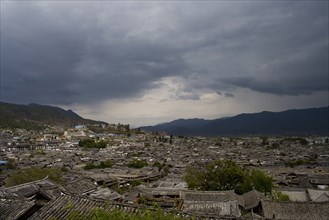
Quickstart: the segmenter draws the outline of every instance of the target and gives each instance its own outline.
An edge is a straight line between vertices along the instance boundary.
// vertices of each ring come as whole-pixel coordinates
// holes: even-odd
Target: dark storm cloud
[[[174,99],[199,99],[198,91],[209,90],[221,92],[225,97],[234,97],[232,91],[237,88],[247,88],[255,91],[280,95],[301,95],[328,90],[328,2],[296,2],[292,1],[286,2],[181,2],[145,2],[141,3],[127,2],[32,2],[1,2],[1,100],[24,103],[32,102],[62,104],[99,102],[109,99],[139,96],[158,85],[157,82],[165,77],[176,76],[184,78],[185,87],[181,91],[173,93]]]
[[[183,74],[186,69],[184,62],[173,50],[147,41],[132,37],[125,40],[120,38],[125,37],[125,33],[112,32],[111,27],[97,27],[97,19],[80,21],[85,22],[81,28],[79,21],[69,16],[66,8],[59,8],[66,17],[62,18],[53,11],[47,11],[48,5],[42,7],[31,3],[21,3],[2,7],[1,31],[2,33],[1,46],[2,99],[17,102],[31,102],[65,104],[77,102],[86,103],[108,99],[134,96],[148,88],[152,88],[154,80],[174,74]],[[111,32],[107,39],[105,31],[107,31]]]
[[[249,57],[255,60],[251,68],[247,66],[235,74],[221,78],[222,82],[233,86],[249,88],[256,91],[281,95],[295,95],[310,94],[316,91],[325,91],[329,89],[328,54],[328,7],[324,7],[319,4],[310,4],[305,3],[301,5],[294,4],[291,9],[289,7],[281,10],[283,17],[288,16],[277,24],[262,28],[263,33],[259,33],[256,40],[250,42],[250,47],[254,48]],[[246,52],[252,49],[246,48]],[[256,50],[257,56],[253,56]],[[252,36],[251,33],[246,36]]]
[[[257,3],[257,7],[244,9],[248,12],[237,18],[232,17],[232,22],[226,22],[227,26],[233,26],[230,31],[219,31],[209,37],[209,42],[213,42],[212,47],[208,46],[198,50],[195,56],[191,56],[195,63],[195,67],[199,72],[212,80],[203,81],[197,80],[193,86],[202,86],[219,90],[241,87],[261,92],[282,95],[297,95],[310,94],[317,91],[328,91],[328,2],[322,2],[286,2],[277,4],[273,2]],[[198,59],[202,56],[209,59]],[[246,21],[240,21],[242,17]]]
[[[223,96],[231,98],[234,97],[234,94],[227,92],[223,94],[225,95]]]

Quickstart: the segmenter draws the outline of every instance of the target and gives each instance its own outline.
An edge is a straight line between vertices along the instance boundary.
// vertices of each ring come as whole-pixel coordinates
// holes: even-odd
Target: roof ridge
[[[280,203],[293,204],[323,204],[328,203],[329,205],[329,201],[316,202],[310,201],[277,201],[271,200],[267,198],[265,199],[261,199],[261,202],[277,203],[280,204]]]

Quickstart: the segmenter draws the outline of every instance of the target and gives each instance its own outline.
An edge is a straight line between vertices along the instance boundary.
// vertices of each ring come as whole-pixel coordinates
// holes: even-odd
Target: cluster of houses
[[[62,184],[56,184],[47,178],[11,187],[4,188],[0,188],[0,213],[1,219],[67,219],[74,211],[87,216],[97,208],[101,208],[108,211],[119,210],[130,213],[132,215],[138,213],[142,210],[149,209],[151,212],[155,203],[162,207],[165,212],[170,212],[188,219],[328,219],[329,215],[329,195],[327,191],[315,190],[309,190],[287,193],[292,200],[283,202],[275,201],[267,197],[262,193],[255,190],[249,192],[242,195],[237,195],[233,190],[227,191],[198,191],[188,190],[185,182],[179,179],[165,177],[153,182],[153,186],[145,186],[144,184],[133,188],[130,192],[120,194],[108,188],[100,187],[90,179],[82,177]]]
[[[309,137],[305,138],[279,137],[212,137],[214,138],[173,136],[162,133],[143,132],[134,134],[113,132],[115,127],[109,132],[94,132],[82,125],[59,133],[49,131],[41,133],[16,129],[16,131],[4,130],[0,131],[0,202],[0,219],[66,219],[72,210],[66,207],[71,206],[76,211],[88,214],[98,207],[110,210],[117,209],[137,214],[142,207],[150,207],[156,203],[166,211],[174,212],[187,218],[202,219],[329,219],[329,152],[328,137]],[[279,201],[254,190],[239,196],[232,191],[199,191],[189,190],[184,180],[185,170],[189,165],[202,165],[215,160],[233,160],[240,166],[250,169],[260,169],[273,177],[277,191],[289,197],[289,201]],[[15,169],[54,167],[65,170],[61,183],[55,183],[47,178],[11,187],[5,187],[6,180],[10,175],[10,170],[4,169],[9,162]],[[108,146],[104,148],[86,148],[79,146],[79,141],[87,138],[106,141]],[[84,170],[87,163],[99,163],[110,160],[113,167]],[[146,166],[136,169],[128,166],[132,160],[148,162]],[[126,131],[130,128],[123,125],[117,127]]]

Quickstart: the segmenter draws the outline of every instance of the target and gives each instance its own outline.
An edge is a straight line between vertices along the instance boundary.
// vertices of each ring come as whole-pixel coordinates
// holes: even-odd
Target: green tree
[[[252,170],[251,173],[251,185],[257,190],[266,194],[271,192],[273,187],[273,181],[272,177],[269,176],[264,173],[263,171],[259,170]]]
[[[262,137],[262,145],[264,146],[269,144],[268,141],[268,137]]]
[[[134,187],[135,187],[142,184],[142,181],[140,180],[132,180],[131,182],[131,186]]]
[[[184,178],[188,185],[189,189],[194,189],[210,191],[215,190],[235,190],[236,193],[241,194],[249,191],[253,188],[259,191],[267,193],[272,191],[273,185],[273,179],[260,170],[254,170],[250,171],[239,166],[233,161],[227,160],[222,161],[218,160],[200,168],[190,167],[187,168]]]
[[[108,159],[109,160],[106,160],[102,163],[104,164],[104,168],[109,168],[113,166],[113,164],[112,160]]]
[[[163,164],[163,173],[166,177],[169,173],[169,170],[170,166],[166,164]]]
[[[235,189],[235,191],[236,193],[241,195],[242,194],[248,192],[253,189],[252,177],[251,176],[249,170],[245,169],[244,170],[244,176],[243,180]]]
[[[243,183],[244,177],[244,172],[241,167],[238,166],[234,161],[228,160],[223,161],[218,160],[206,165],[205,169],[188,168],[186,171],[185,180],[188,184],[189,188],[199,189],[204,190],[231,190],[239,187]]]
[[[104,160],[106,161],[102,161],[98,164],[99,163],[94,163],[90,162],[85,165],[84,169],[87,170],[94,169],[98,169],[111,168],[113,166],[113,162],[110,160]]]
[[[130,161],[127,166],[131,168],[135,168],[138,169],[143,167],[148,166],[148,164],[146,160],[142,160],[134,159]]]
[[[285,164],[286,167],[290,166],[288,167],[293,167],[301,165],[314,164],[316,164],[315,159],[313,158],[309,159],[304,159],[290,160],[285,163]]]
[[[301,145],[308,145],[308,140],[304,138],[300,138],[299,141]]]
[[[95,140],[91,139],[83,139],[85,140],[81,140],[79,141],[79,145],[80,147],[89,148],[106,148],[106,147],[108,143],[107,141],[101,140],[97,142]]]
[[[202,183],[205,179],[205,173],[203,170],[199,169],[190,166],[186,168],[185,174],[184,178],[188,185],[188,188],[191,189],[199,189],[200,191],[201,187],[203,191],[202,184]]]
[[[153,165],[153,167],[158,167],[158,171],[160,172],[162,170],[163,166],[164,165],[159,162],[157,160]]]
[[[271,145],[271,146],[272,149],[276,149],[280,147],[280,144],[276,142],[273,142]]]
[[[211,190],[229,190],[237,188],[243,181],[244,175],[243,171],[234,161],[226,160],[224,161],[218,160],[206,166],[206,173],[205,177],[206,181],[203,184],[204,189]]]
[[[78,144],[79,144],[80,147],[88,147],[88,148],[93,146],[95,142],[93,139],[83,139],[85,140],[80,140]]]

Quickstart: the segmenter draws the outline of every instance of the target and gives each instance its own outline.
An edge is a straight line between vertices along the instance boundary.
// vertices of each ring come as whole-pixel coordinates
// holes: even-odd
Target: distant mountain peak
[[[40,105],[35,103],[32,103],[28,104],[28,106],[40,106]]]
[[[172,134],[179,135],[200,135],[204,136],[223,135],[329,135],[329,107],[323,107],[319,108],[299,109],[294,109],[278,112],[263,111],[258,113],[243,113],[235,116],[220,118],[212,120],[196,119],[180,119],[154,126],[140,127],[143,129],[153,131],[165,131]]]
[[[76,113],[71,110],[65,110],[61,108],[53,106],[41,105],[33,103],[26,105],[20,105],[8,103],[0,102],[1,107],[0,110],[0,126],[3,128],[16,128],[37,129],[41,129],[45,124],[65,127],[69,127],[74,126],[78,124],[108,124],[105,122],[101,122],[83,118]]]

